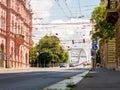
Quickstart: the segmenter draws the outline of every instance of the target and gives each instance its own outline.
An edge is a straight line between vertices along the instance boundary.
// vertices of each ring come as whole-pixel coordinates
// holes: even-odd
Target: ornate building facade
[[[0,68],[19,68],[28,67],[29,65],[29,49],[31,48],[32,44],[32,13],[30,8],[30,4],[26,1],[28,0],[0,0]]]
[[[116,54],[115,39],[111,39],[113,40],[109,40],[109,42],[104,44],[99,43],[100,52],[101,66],[108,69],[115,69],[116,67],[116,60],[115,62],[116,58],[115,55],[116,57],[115,53]]]
[[[117,51],[116,46],[116,38],[112,38],[114,39],[109,40],[109,42],[105,43],[101,43],[101,39],[99,42],[100,55],[100,59],[101,67],[109,69],[117,69],[116,54],[116,49]],[[107,4],[109,4],[108,1],[111,1],[109,0],[100,0],[100,5],[106,5],[106,8],[108,7]],[[112,1],[109,3],[113,3],[111,4],[116,5],[116,2],[119,0],[111,0]],[[115,19],[112,19],[113,22]],[[117,6],[112,6],[115,7]],[[106,19],[106,14],[105,17]],[[107,9],[106,10],[107,12]]]
[[[103,1],[107,1],[107,5],[106,10],[105,18],[107,21],[108,22],[114,25],[115,27],[115,33],[116,31],[115,36],[115,68],[116,70],[120,70],[120,0],[105,0]]]

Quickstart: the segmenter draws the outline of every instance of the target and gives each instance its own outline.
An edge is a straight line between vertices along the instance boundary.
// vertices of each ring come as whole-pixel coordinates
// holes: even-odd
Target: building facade
[[[116,67],[116,60],[115,62],[116,58],[115,55],[116,57],[115,53],[116,54],[115,39],[111,39],[113,40],[109,40],[109,42],[104,44],[100,44],[99,42],[100,51],[101,65],[103,67],[109,69],[115,69]]]
[[[116,36],[115,39],[109,40],[109,42],[104,44],[99,43],[100,51],[101,65],[103,67],[109,69],[117,69],[117,63],[119,62],[116,61],[117,53],[116,55],[117,51],[116,44],[117,44],[116,41]],[[120,0],[101,0],[100,4],[102,5],[102,4],[106,5],[106,8],[109,8],[110,6],[110,4],[112,4],[112,8],[116,8],[116,6],[119,1]],[[116,22],[116,18],[113,19],[109,18],[112,22],[109,23],[111,23]],[[107,13],[106,13],[105,17],[107,21],[108,19],[108,17],[106,17]],[[109,11],[111,13],[113,11],[109,9]],[[107,11],[108,11],[108,9],[106,10]]]
[[[116,32],[115,39],[115,43],[116,47],[115,45],[116,50],[115,48],[116,53],[115,58],[116,56],[115,61],[116,65],[115,63],[115,69],[118,70],[120,70],[120,0],[107,0],[107,8],[106,12],[105,17],[107,21],[107,22],[111,23],[115,26]]]
[[[28,67],[29,65],[29,49],[31,48],[32,44],[32,13],[30,8],[30,4],[26,1],[28,0],[0,0],[0,68],[19,68]]]

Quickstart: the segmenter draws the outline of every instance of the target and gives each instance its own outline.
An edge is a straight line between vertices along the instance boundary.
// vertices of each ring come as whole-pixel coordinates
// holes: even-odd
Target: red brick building
[[[32,45],[32,13],[30,7],[30,5],[27,0],[0,0],[0,68],[19,68],[28,67],[29,65],[29,50]]]

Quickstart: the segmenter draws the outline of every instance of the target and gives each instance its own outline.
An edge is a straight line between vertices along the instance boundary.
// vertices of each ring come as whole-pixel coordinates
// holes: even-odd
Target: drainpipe
[[[6,49],[5,58],[6,56],[5,61],[5,68],[7,68],[7,36],[8,24],[8,0],[6,0]]]
[[[9,30],[10,24],[9,26],[9,21],[8,21],[10,16],[9,15],[9,6],[10,0],[6,0],[6,55],[5,64],[5,68],[8,68],[8,59],[9,47],[8,48],[9,43],[7,42],[9,42],[8,37],[9,39]]]

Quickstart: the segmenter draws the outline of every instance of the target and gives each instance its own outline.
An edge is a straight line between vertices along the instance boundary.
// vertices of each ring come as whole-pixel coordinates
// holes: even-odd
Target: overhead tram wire
[[[59,2],[59,0],[55,0],[55,1],[60,8],[64,15],[68,18],[68,17],[65,12],[61,6]]]
[[[74,17],[71,10],[68,5],[66,1],[67,0],[63,0],[68,10],[71,15],[72,19]]]
[[[77,17],[80,18],[84,17],[82,14],[80,2],[80,0],[78,0],[79,11],[81,15],[82,16]]]
[[[87,24],[91,24],[88,22],[72,22],[68,23],[47,23],[46,24],[44,23],[45,24],[38,23],[32,25],[74,25]]]

